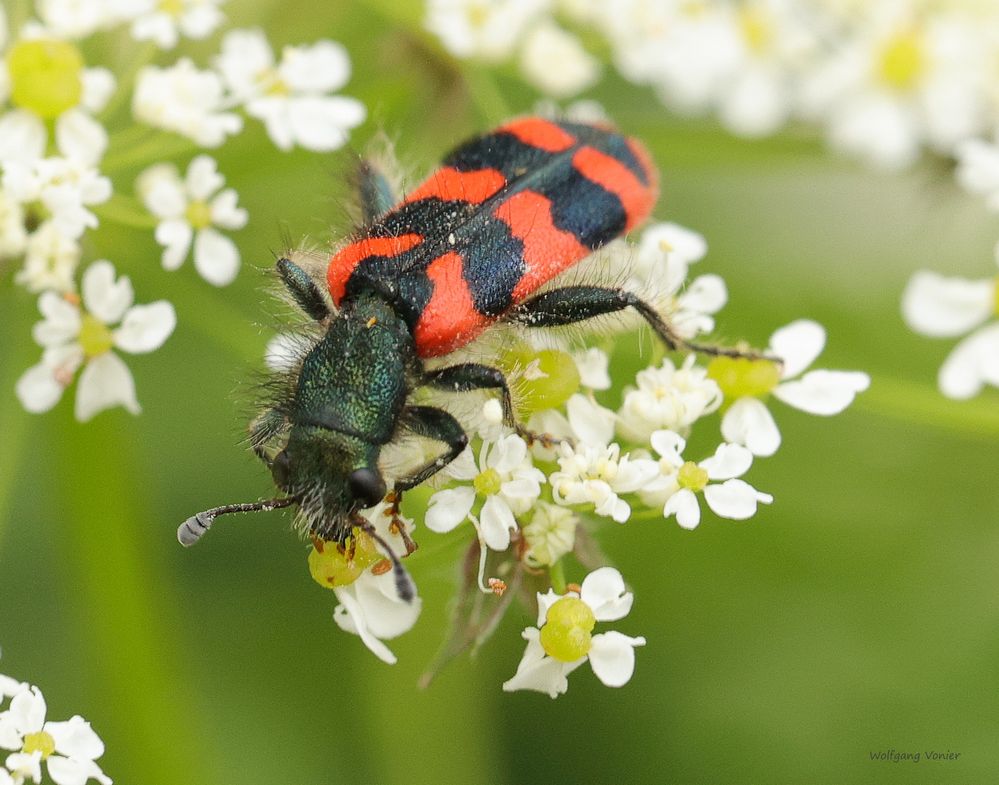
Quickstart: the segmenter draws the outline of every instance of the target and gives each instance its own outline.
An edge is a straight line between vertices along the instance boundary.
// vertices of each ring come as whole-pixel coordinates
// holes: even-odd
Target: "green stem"
[[[102,171],[107,174],[120,170],[158,161],[166,160],[198,149],[197,143],[190,139],[171,133],[156,133],[153,137],[148,137],[131,147],[121,150],[111,150],[102,163]]]
[[[107,202],[93,207],[93,211],[101,220],[116,223],[128,227],[145,230],[155,229],[158,220],[146,210],[137,199],[115,192]]]
[[[564,570],[563,560],[560,559],[552,565],[549,570],[549,575],[552,589],[558,594],[565,594],[567,585]]]
[[[962,435],[994,443],[999,437],[999,409],[994,400],[983,398],[967,401],[957,401],[944,397],[940,392],[926,384],[888,377],[873,377],[870,389],[859,395],[854,406],[864,412],[922,426],[943,428]]]
[[[470,97],[477,109],[482,120],[487,124],[495,124],[510,116],[512,112],[487,65],[469,64],[463,70],[467,83]]]
[[[147,42],[139,46],[128,46],[127,49],[132,51],[133,57],[120,65],[116,72],[117,83],[115,91],[107,104],[100,114],[98,119],[105,121],[110,117],[122,106],[133,91],[135,79],[139,71],[153,60],[158,49],[154,43]]]
[[[158,761],[141,774],[148,785],[171,785],[187,780],[193,770],[210,780],[211,759],[198,741],[207,734],[198,719],[198,700],[188,686],[188,675],[180,665],[197,659],[178,639],[181,593],[165,571],[156,534],[150,527],[157,515],[142,503],[142,472],[135,457],[132,424],[122,417],[120,430],[71,422],[68,416],[51,424],[50,448],[59,468],[60,490],[67,512],[59,541],[72,572],[69,580],[84,616],[102,671],[105,710],[101,727],[109,727],[108,735],[131,739],[132,748],[119,754],[133,762]],[[163,755],[164,746],[183,738],[185,755]]]

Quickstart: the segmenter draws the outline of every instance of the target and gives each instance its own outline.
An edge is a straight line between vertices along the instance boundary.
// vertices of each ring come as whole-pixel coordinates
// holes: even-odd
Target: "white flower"
[[[36,22],[25,27],[20,36],[4,51],[5,35],[0,34],[0,107],[8,101],[14,106],[4,114],[0,108],[0,161],[30,161],[43,157],[49,144],[49,126],[54,132],[55,147],[61,155],[88,164],[95,164],[103,154],[108,142],[107,131],[92,117],[104,108],[115,87],[115,81],[110,71],[103,68],[86,68],[80,50],[60,32],[40,27]],[[61,18],[71,27],[74,23],[71,15],[62,8],[52,14]]]
[[[697,420],[718,409],[723,399],[722,391],[714,380],[708,377],[706,369],[695,365],[696,357],[690,354],[678,368],[668,358],[664,359],[660,367],[641,370],[636,377],[637,387],[626,387],[623,403],[618,413],[618,431],[627,438],[637,443],[646,443],[654,430],[667,429],[686,432]]]
[[[133,291],[129,279],[123,276],[116,281],[114,269],[110,262],[102,260],[90,265],[83,277],[83,309],[77,296],[62,297],[51,291],[43,293],[39,300],[39,308],[45,319],[34,326],[33,334],[36,341],[45,348],[41,362],[26,371],[17,382],[17,394],[26,410],[33,413],[45,412],[55,405],[79,368],[83,367],[76,394],[75,417],[84,422],[106,408],[121,405],[134,414],[140,411],[131,373],[112,348],[132,353],[145,353],[157,349],[173,331],[177,319],[172,305],[165,301],[133,307]]]
[[[350,130],[361,124],[367,115],[364,105],[354,98],[329,94],[343,87],[350,77],[350,60],[343,46],[331,40],[321,40],[309,46],[284,47],[280,63],[275,64],[273,51],[261,30],[236,30],[227,33],[215,63],[236,100],[244,104],[248,114],[263,121],[271,139],[281,150],[290,150],[296,144],[310,150],[322,152],[338,149],[347,142]]]
[[[20,203],[8,195],[0,187],[0,259],[15,257],[25,252],[28,236],[24,223],[25,219],[24,211]]]
[[[217,170],[216,162],[205,154],[192,160],[183,181],[173,164],[158,164],[144,171],[137,180],[137,190],[147,207],[160,221],[156,229],[156,239],[164,248],[162,263],[165,269],[176,270],[186,259],[193,245],[195,268],[204,279],[217,286],[227,285],[235,279],[240,263],[239,251],[233,242],[214,227],[232,230],[244,227],[248,217],[245,210],[237,206],[238,196],[232,188],[221,190],[225,180]]]
[[[10,742],[16,739],[18,752],[7,757],[6,766],[15,773],[40,783],[40,767],[43,760],[50,778],[58,785],[82,785],[92,778],[105,785],[112,785],[112,780],[105,775],[95,760],[104,753],[104,744],[83,717],[75,716],[64,722],[45,722],[46,705],[43,695],[36,686],[20,692],[13,697],[8,710],[0,714],[0,736],[11,750]]]
[[[136,40],[153,40],[161,49],[169,49],[175,47],[181,34],[193,39],[202,39],[211,34],[224,20],[224,16],[220,9],[223,0],[173,0],[167,3],[160,0],[133,0],[137,6],[132,10],[133,20],[130,31]]]
[[[600,71],[599,63],[586,52],[578,38],[552,23],[547,21],[535,27],[528,35],[521,52],[521,67],[527,79],[546,94],[561,98],[572,96],[593,85],[599,77]]]
[[[548,0],[428,0],[425,27],[438,36],[446,49],[456,56],[464,58],[477,57],[493,61],[500,61],[509,57],[520,43],[530,23],[550,6]]]
[[[633,594],[626,592],[622,576],[616,569],[605,567],[594,571],[584,579],[579,593],[569,592],[562,597],[550,590],[545,594],[538,594],[538,627],[527,627],[521,635],[528,643],[515,675],[503,685],[504,691],[531,690],[546,693],[553,699],[568,690],[567,675],[588,660],[598,680],[611,687],[621,687],[631,679],[634,671],[634,649],[647,643],[644,637],[630,637],[614,631],[590,635],[596,621],[614,621],[624,618],[631,609]]]
[[[836,148],[883,168],[899,168],[913,163],[924,143],[943,153],[949,153],[959,141],[984,132],[987,115],[987,94],[980,76],[989,69],[991,43],[979,31],[980,24],[959,11],[940,10],[933,13],[920,13],[912,3],[877,3],[866,7],[862,24],[854,25],[825,62],[805,73],[801,105],[808,119],[826,118],[830,142]]]
[[[224,89],[222,79],[212,71],[199,71],[188,58],[182,58],[171,67],[163,68],[148,66],[142,69],[137,76],[132,108],[136,119],[152,126],[172,131],[188,137],[203,147],[219,147],[227,136],[242,130],[242,120],[239,115],[224,111]]]
[[[644,292],[661,311],[669,315],[670,324],[680,337],[689,339],[714,329],[714,315],[727,303],[727,292],[724,282],[719,276],[710,274],[697,277],[687,287],[683,288],[689,272],[689,266],[701,260],[707,252],[707,242],[701,234],[674,223],[659,223],[651,226],[643,232],[631,270],[631,276],[628,287]]]
[[[62,158],[44,158],[27,162],[10,160],[5,164],[2,184],[5,195],[23,204],[39,203],[49,217],[48,222],[65,237],[72,240],[78,239],[87,228],[96,228],[99,219],[86,207],[106,202],[113,192],[110,180],[100,174],[93,166],[78,160]]]
[[[701,492],[711,510],[721,517],[737,520],[748,519],[756,513],[758,503],[770,504],[774,499],[771,495],[760,492],[744,481],[737,479],[750,468],[753,457],[749,450],[737,444],[720,444],[713,456],[696,464],[683,459],[682,454],[687,442],[679,435],[667,429],[652,433],[651,440],[652,446],[660,456],[660,476],[644,488],[643,498],[651,504],[665,499],[663,516],[675,515],[680,526],[686,529],[695,529],[700,521],[700,509],[696,495]],[[712,479],[721,483],[709,483]]]
[[[573,549],[578,518],[572,511],[566,508],[539,501],[535,506],[531,521],[521,530],[529,547],[523,558],[528,565],[535,568],[554,564]]]
[[[417,596],[408,603],[399,597],[392,569],[375,572],[377,567],[387,565],[384,560],[364,570],[357,579],[346,585],[332,588],[339,602],[334,611],[334,620],[341,629],[359,636],[367,648],[383,661],[395,665],[396,657],[382,641],[397,637],[411,629],[419,617],[423,601]],[[368,519],[398,555],[405,553],[405,542],[400,532],[392,526],[393,520],[384,506],[362,511],[363,516]],[[412,530],[413,522],[401,517],[396,519],[396,525],[404,527],[407,535]]]
[[[958,165],[955,173],[958,181],[969,192],[985,196],[990,210],[999,211],[999,146],[977,139],[969,139],[957,145],[954,152]]]
[[[715,358],[708,370],[718,381],[731,405],[722,418],[722,434],[727,441],[747,446],[755,456],[773,455],[781,444],[780,433],[772,416],[760,398],[769,393],[782,402],[807,413],[823,416],[832,416],[846,409],[857,394],[869,388],[870,378],[865,372],[813,370],[801,375],[819,355],[824,347],[826,335],[821,325],[809,320],[798,320],[774,332],[767,353],[784,361],[779,367],[767,360],[734,360],[727,358]],[[747,382],[746,374],[754,377]]]
[[[15,281],[34,293],[51,290],[63,293],[72,291],[75,287],[75,272],[81,257],[81,249],[76,241],[68,238],[50,221],[45,221],[33,232],[27,240],[23,265],[15,277]]]
[[[559,470],[549,477],[555,502],[563,505],[593,504],[595,513],[623,524],[631,515],[631,506],[618,495],[637,492],[658,474],[658,464],[654,461],[642,458],[633,459],[628,455],[621,456],[619,445],[600,446],[581,444],[574,447],[563,441],[559,446]]]
[[[997,313],[996,278],[972,280],[942,276],[937,273],[923,270],[913,274],[902,297],[902,312],[907,323],[916,332],[933,337],[954,337],[974,330],[968,337],[959,342],[945,361],[938,374],[938,384],[942,394],[955,399],[966,399],[978,394],[985,384],[999,386],[999,324],[995,323],[976,329]]]
[[[521,437],[512,433],[493,442],[484,442],[480,450],[478,467],[469,447],[443,471],[457,480],[471,481],[471,485],[465,485],[436,492],[430,499],[425,521],[427,528],[438,533],[448,532],[467,519],[473,521],[485,546],[501,552],[509,546],[511,530],[518,528],[515,516],[526,513],[540,494],[545,474],[533,467],[527,445]],[[484,497],[485,501],[477,518],[471,512],[477,497]]]
[[[36,0],[36,9],[46,31],[60,37],[78,39],[86,37],[99,30],[109,28],[120,21],[120,14],[114,3],[107,0]]]

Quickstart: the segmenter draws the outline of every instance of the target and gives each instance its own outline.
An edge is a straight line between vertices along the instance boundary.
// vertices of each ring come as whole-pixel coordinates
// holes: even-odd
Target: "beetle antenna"
[[[259,502],[224,505],[201,512],[185,520],[178,529],[177,534],[178,541],[185,547],[189,547],[195,544],[208,530],[216,517],[224,514],[266,511],[287,507],[299,501],[298,496],[289,496]]]
[[[374,539],[385,553],[392,564],[396,590],[398,597],[407,603],[411,603],[415,597],[415,587],[411,577],[392,548],[383,537],[379,534],[371,523],[360,516],[356,516],[353,522],[355,525]]]

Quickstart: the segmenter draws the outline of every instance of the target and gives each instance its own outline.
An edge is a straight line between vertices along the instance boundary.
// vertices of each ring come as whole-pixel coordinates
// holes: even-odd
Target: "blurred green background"
[[[618,629],[648,638],[629,685],[610,691],[581,669],[561,699],[499,690],[519,662],[527,613],[515,608],[476,659],[461,658],[423,692],[415,683],[441,642],[464,536],[424,537],[411,566],[426,604],[415,630],[391,644],[400,664],[386,667],[332,622],[333,595],[315,586],[305,567],[305,550],[279,513],[225,521],[194,550],[184,551],[173,536],[178,523],[198,509],[270,494],[268,474],[239,443],[253,401],[246,383],[275,327],[264,273],[286,236],[322,242],[345,225],[343,172],[351,155],[280,154],[257,124],[213,154],[250,213],[250,226],[236,236],[246,265],[235,285],[219,291],[198,280],[190,262],[178,273],[163,272],[151,233],[104,224],[92,237],[87,259],[107,257],[133,278],[139,303],[167,297],[178,307],[179,327],[161,351],[129,359],[145,414],[136,418],[116,409],[83,426],[72,421],[70,395],[48,416],[25,415],[13,394],[14,382],[41,352],[28,337],[36,302],[4,273],[0,298],[0,645],[0,671],[41,685],[53,720],[81,712],[108,745],[101,766],[119,783],[400,783],[983,783],[999,773],[999,502],[996,491],[999,397],[992,391],[969,403],[946,402],[935,390],[935,373],[951,345],[911,335],[899,318],[899,294],[914,268],[986,277],[999,227],[977,200],[959,193],[947,167],[929,162],[908,175],[880,175],[832,158],[812,131],[794,130],[762,143],[733,139],[710,122],[671,119],[649,93],[608,75],[594,93],[622,128],[647,142],[663,174],[664,195],[655,215],[696,228],[709,238],[710,256],[695,269],[723,274],[732,296],[719,321],[719,335],[764,344],[773,329],[801,316],[820,320],[831,335],[819,367],[867,370],[874,384],[847,413],[828,421],[774,405],[786,443],[774,458],[758,460],[748,479],[777,499],[746,524],[708,518],[691,534],[666,521],[604,526],[599,538],[636,593],[634,610]],[[356,71],[345,92],[366,102],[371,119],[351,137],[357,150],[380,128],[390,134],[415,180],[455,143],[535,104],[511,71],[487,72],[454,62],[419,28],[420,4],[234,0],[225,8],[234,26],[260,25],[276,46],[330,37],[347,45]],[[871,762],[871,752],[959,751],[957,762]],[[113,65],[130,56],[113,33],[88,43],[88,57]],[[218,40],[184,46],[204,64]],[[116,189],[130,192],[135,169],[114,172]]]

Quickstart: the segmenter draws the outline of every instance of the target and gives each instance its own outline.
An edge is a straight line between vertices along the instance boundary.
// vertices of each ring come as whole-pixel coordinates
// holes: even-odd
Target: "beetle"
[[[531,329],[566,325],[632,307],[671,349],[701,349],[740,356],[739,350],[697,346],[681,339],[649,303],[620,287],[580,284],[543,289],[544,285],[605,244],[645,221],[658,197],[657,173],[643,144],[607,126],[525,116],[458,146],[421,185],[397,201],[384,175],[372,163],[361,161],[357,181],[364,226],[329,259],[324,283],[287,258],[277,260],[277,272],[293,300],[321,328],[321,336],[306,353],[289,384],[290,394],[258,416],[250,425],[250,445],[269,468],[282,497],[258,503],[221,506],[190,517],[177,532],[185,547],[199,540],[217,515],[297,505],[312,537],[344,546],[357,526],[374,537],[392,562],[399,596],[410,600],[414,589],[397,556],[358,512],[387,499],[397,512],[400,495],[436,474],[463,451],[469,439],[457,419],[445,409],[411,403],[411,393],[422,386],[455,392],[488,389],[499,395],[505,424],[527,438],[534,437],[516,420],[508,382],[498,367],[468,361],[431,369],[425,361],[450,354],[498,322],[517,323]],[[395,480],[391,493],[378,464],[382,449],[407,432],[443,444],[442,453]]]

